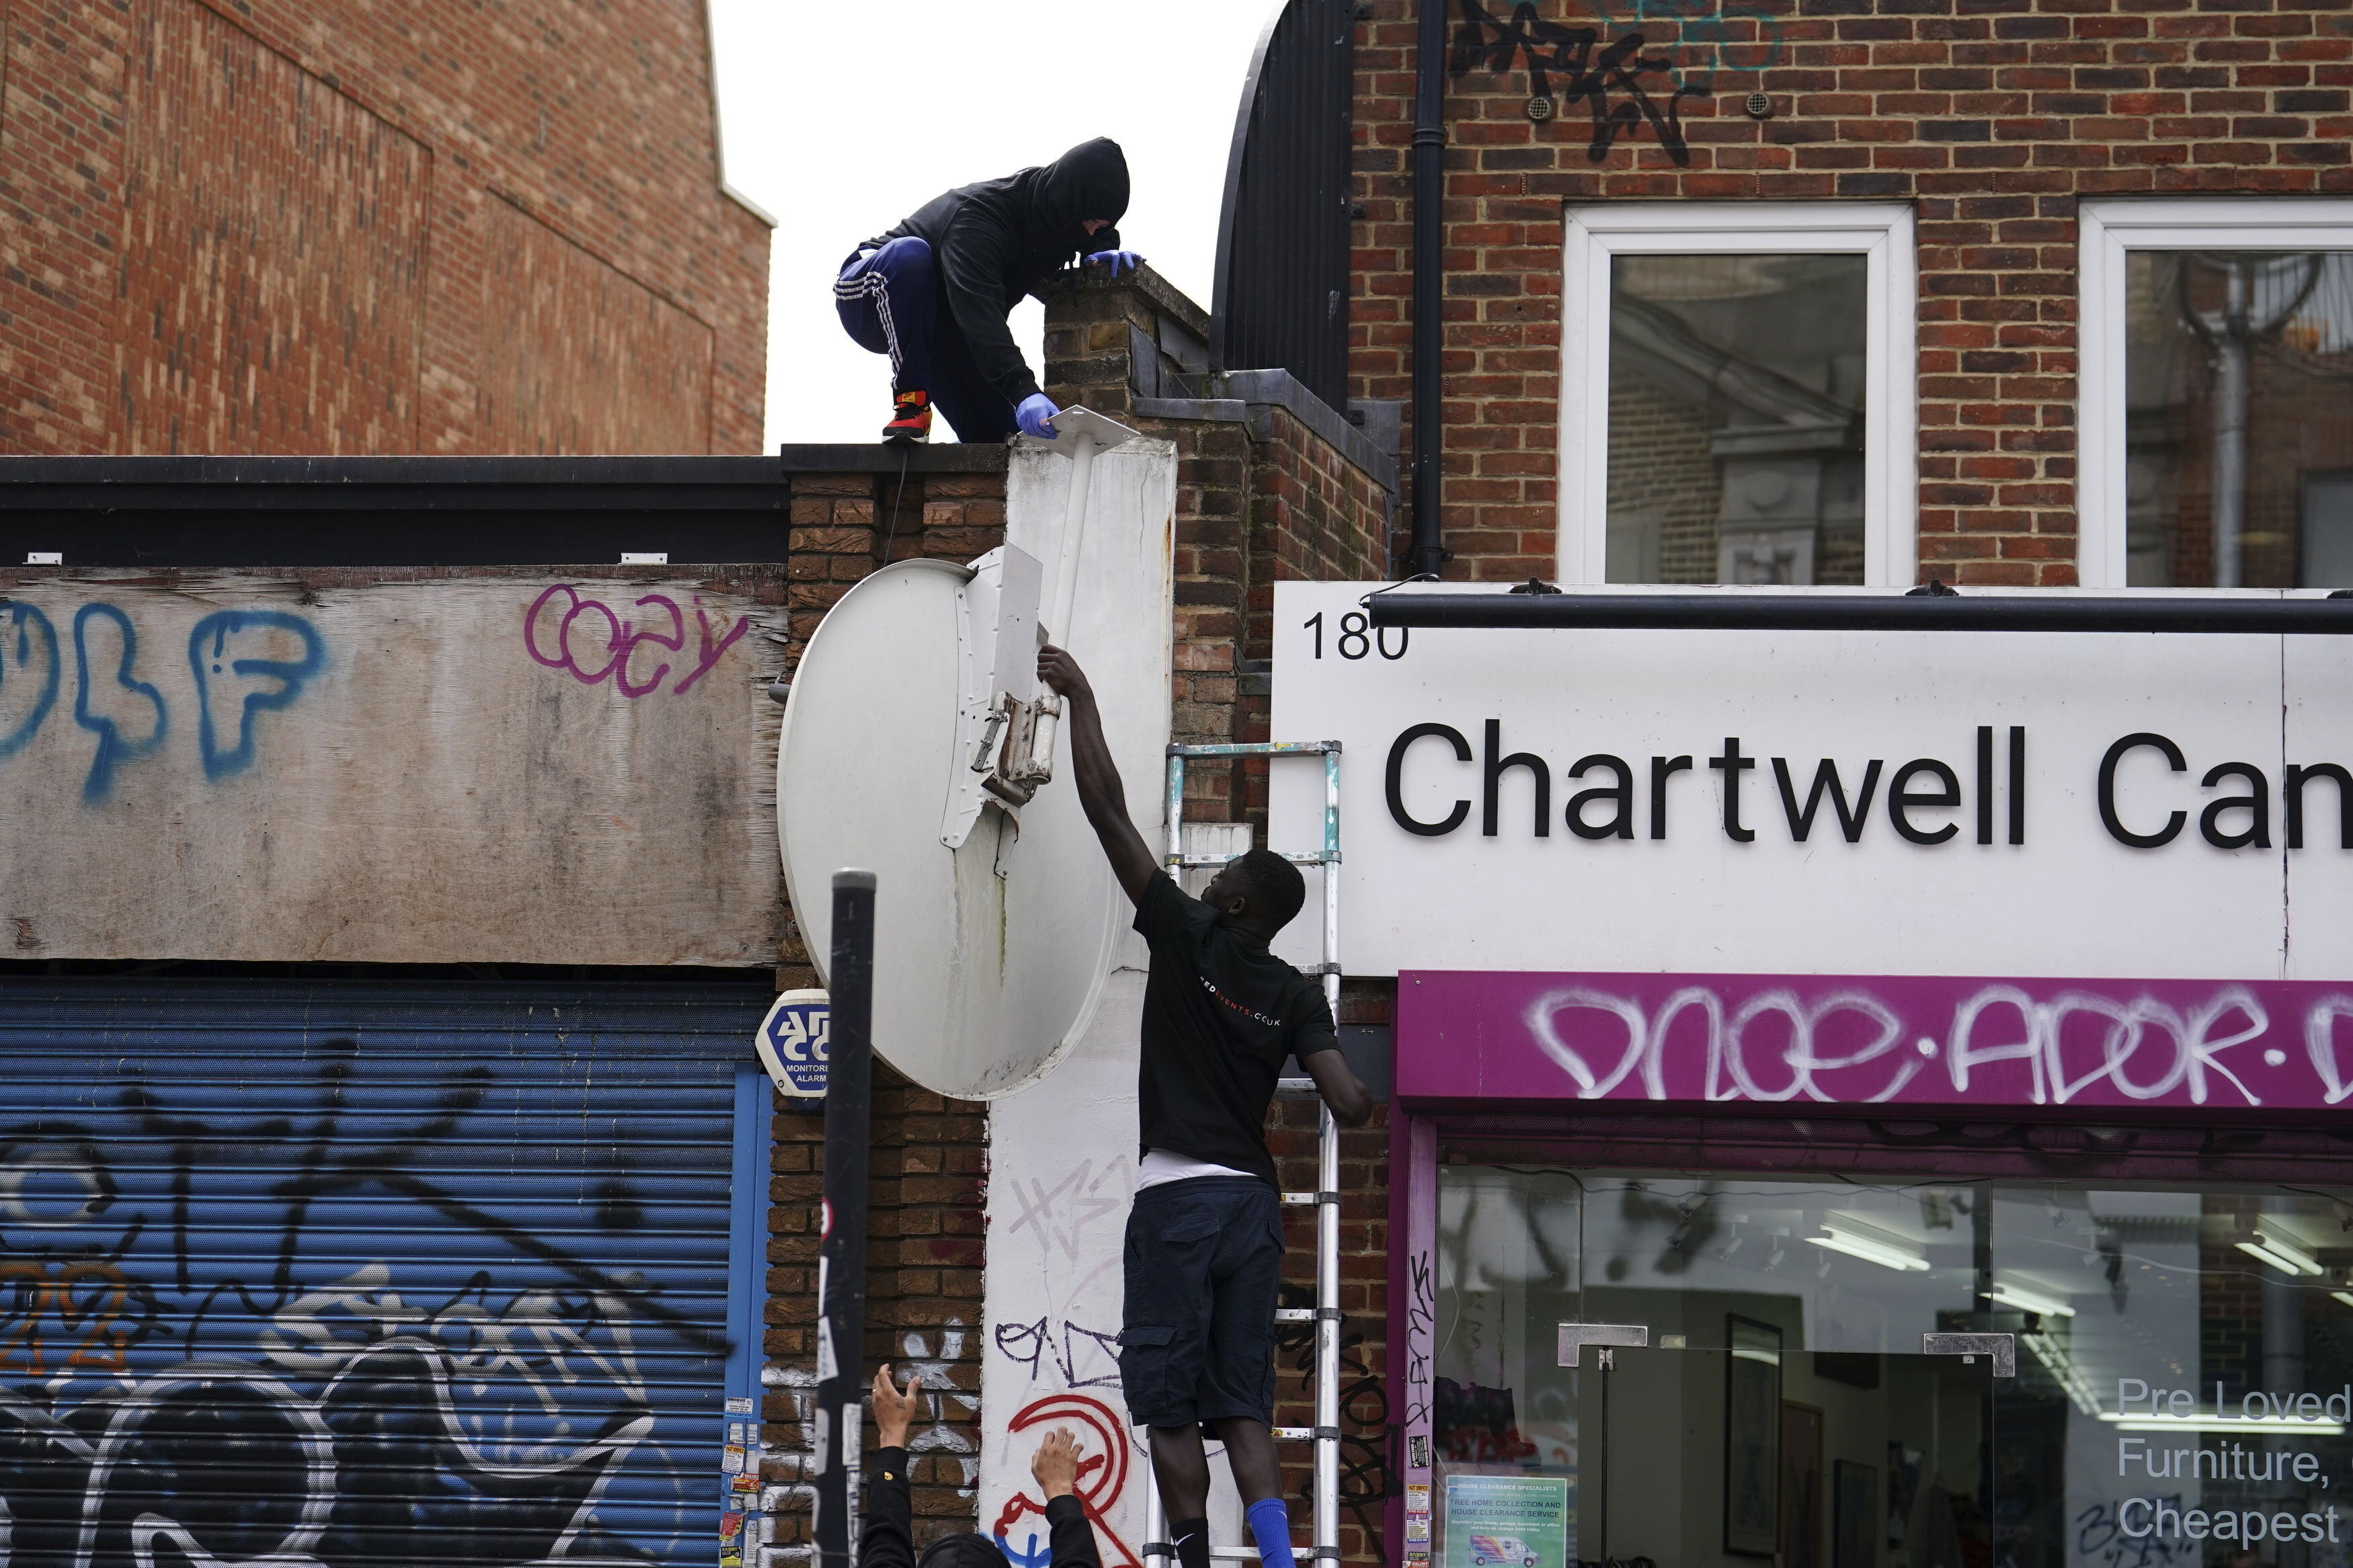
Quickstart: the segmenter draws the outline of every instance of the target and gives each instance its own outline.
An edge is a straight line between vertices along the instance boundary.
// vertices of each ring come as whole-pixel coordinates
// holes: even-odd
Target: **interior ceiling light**
[[[2340,1289],[2329,1291],[2330,1298],[2347,1306],[2353,1306],[2353,1292]]]
[[[2299,1245],[2282,1237],[2277,1231],[2257,1228],[2253,1240],[2235,1243],[2238,1249],[2260,1259],[2291,1277],[2320,1276],[2324,1271],[2318,1261]]]
[[[1997,1280],[1989,1293],[1993,1300],[2025,1311],[2051,1317],[2070,1318],[2075,1315],[2073,1308],[2063,1300],[2045,1292],[2008,1281]]]
[[[1925,1271],[1931,1268],[1927,1259],[1887,1239],[1873,1237],[1839,1224],[1825,1221],[1823,1228],[1829,1234],[1804,1237],[1810,1244],[1900,1271]]]
[[[2306,1420],[2291,1417],[2237,1418],[2202,1415],[2181,1416],[2101,1412],[2099,1421],[2115,1426],[2120,1432],[2289,1433],[2327,1436],[2341,1436],[2347,1431],[2346,1424],[2324,1419]]]

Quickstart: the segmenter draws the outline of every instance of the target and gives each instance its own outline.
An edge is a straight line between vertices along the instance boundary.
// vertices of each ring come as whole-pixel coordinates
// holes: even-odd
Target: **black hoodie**
[[[1121,247],[1115,225],[1126,210],[1131,187],[1124,155],[1117,142],[1100,137],[1075,147],[1052,163],[948,192],[928,203],[887,234],[865,243],[871,248],[895,237],[921,237],[933,247],[941,291],[951,317],[966,340],[980,372],[1016,406],[1040,389],[1008,331],[1007,316],[1018,302],[1080,256]],[[1107,219],[1113,226],[1089,237],[1082,225],[1085,219]]]

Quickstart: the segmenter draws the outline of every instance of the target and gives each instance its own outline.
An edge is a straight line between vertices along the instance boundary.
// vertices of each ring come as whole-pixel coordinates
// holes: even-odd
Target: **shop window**
[[[2353,587],[2353,201],[2222,199],[2084,203],[2082,218],[2082,573],[2086,584],[2234,588]]]
[[[1619,205],[1572,210],[1568,222],[1558,576],[1566,584],[1909,584],[1914,572],[1913,279],[1909,215],[1904,208],[1859,204]]]
[[[1505,1560],[1683,1568],[2189,1568],[2201,1563],[2338,1568],[2353,1552],[2352,1194],[2316,1186],[2164,1188],[2077,1181],[1980,1184],[1447,1166],[1440,1170],[1433,1456],[1440,1561],[1468,1563],[1512,1538]],[[1577,1368],[1562,1366],[1562,1324],[1641,1326],[1642,1349],[1580,1347]],[[1925,1335],[2006,1335],[1983,1354]]]

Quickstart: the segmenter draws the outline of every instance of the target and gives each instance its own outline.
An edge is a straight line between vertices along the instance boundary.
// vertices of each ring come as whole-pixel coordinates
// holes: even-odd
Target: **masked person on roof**
[[[835,285],[838,312],[850,337],[867,350],[890,355],[895,406],[883,437],[892,441],[925,441],[935,405],[964,442],[998,442],[1016,431],[1050,439],[1056,406],[1044,395],[1014,342],[1006,320],[1013,307],[1077,259],[1109,265],[1114,277],[1135,267],[1143,258],[1122,247],[1115,226],[1129,204],[1130,181],[1122,149],[1103,137],[1075,147],[1050,164],[950,191],[934,199],[890,232],[863,243],[845,260]]]

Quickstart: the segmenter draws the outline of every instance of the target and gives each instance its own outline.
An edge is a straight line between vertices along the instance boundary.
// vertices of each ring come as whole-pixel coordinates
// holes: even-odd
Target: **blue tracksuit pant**
[[[871,352],[889,354],[892,365],[894,391],[923,390],[963,442],[1000,443],[1018,429],[1012,404],[979,374],[965,338],[945,310],[931,245],[920,237],[904,237],[889,241],[877,250],[854,252],[845,262],[834,285],[838,313],[850,338]]]

